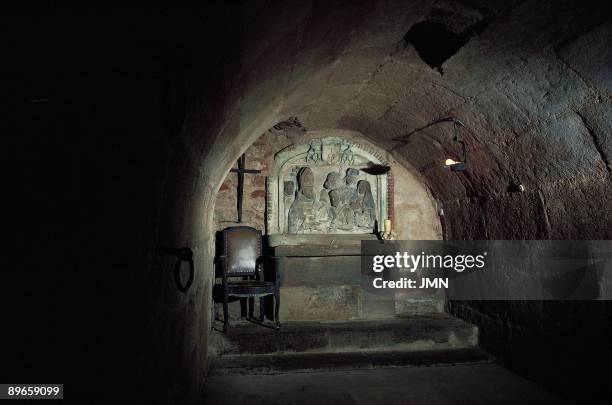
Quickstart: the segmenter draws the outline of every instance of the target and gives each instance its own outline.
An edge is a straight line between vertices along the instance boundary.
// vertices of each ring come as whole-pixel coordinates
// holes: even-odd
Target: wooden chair
[[[280,281],[275,257],[262,255],[262,232],[249,226],[237,226],[224,229],[221,233],[221,254],[217,258],[217,263],[221,266],[223,296],[224,332],[226,334],[229,324],[228,303],[230,297],[250,298],[251,304],[250,313],[252,313],[253,298],[260,297],[260,322],[264,321],[265,314],[264,307],[264,296],[274,295],[273,323],[279,329]],[[264,261],[274,265],[274,281],[265,281],[263,267]]]

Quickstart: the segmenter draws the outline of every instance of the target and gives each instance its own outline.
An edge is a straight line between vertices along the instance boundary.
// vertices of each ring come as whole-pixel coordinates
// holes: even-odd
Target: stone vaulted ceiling
[[[589,210],[610,211],[610,203],[600,197],[610,191],[612,63],[610,6],[577,7],[576,2],[508,1],[399,1],[395,2],[317,2],[246,9],[240,67],[227,98],[227,117],[212,149],[226,152],[206,155],[207,168],[226,167],[265,130],[278,122],[293,119],[309,130],[335,128],[359,131],[421,174],[424,181],[451,216],[454,238],[526,237],[531,238],[567,237],[575,226],[585,226],[594,237],[609,236],[609,225],[587,220]],[[468,146],[469,171],[459,174],[443,170],[439,164],[447,157],[460,157],[459,143],[453,143],[451,123],[429,124],[448,116],[458,117],[467,127],[459,131]],[[522,182],[527,191],[520,196],[507,193],[512,182]],[[567,215],[584,209],[584,217],[567,226]],[[512,223],[502,223],[509,210],[515,214]],[[572,205],[558,202],[571,195]],[[213,179],[211,189],[218,188],[220,179]],[[515,222],[525,226],[517,232]]]

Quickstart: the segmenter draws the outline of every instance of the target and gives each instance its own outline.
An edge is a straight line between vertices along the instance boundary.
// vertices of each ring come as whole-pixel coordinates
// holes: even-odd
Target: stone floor
[[[332,404],[337,405],[352,404],[466,404],[565,403],[561,399],[517,375],[493,363],[445,366],[391,368],[343,371],[299,372],[269,375],[239,375],[211,376],[207,379],[202,398],[202,404],[267,404]]]

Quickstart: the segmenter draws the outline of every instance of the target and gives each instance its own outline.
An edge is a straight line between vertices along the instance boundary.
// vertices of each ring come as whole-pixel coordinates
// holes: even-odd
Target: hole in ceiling
[[[421,59],[432,68],[438,70],[442,75],[442,64],[457,52],[470,38],[470,32],[456,33],[449,31],[442,23],[427,21],[414,24],[404,37],[405,45],[412,44],[415,48]]]

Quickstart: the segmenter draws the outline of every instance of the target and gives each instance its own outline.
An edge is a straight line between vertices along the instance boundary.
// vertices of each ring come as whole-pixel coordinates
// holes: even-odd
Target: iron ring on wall
[[[195,273],[193,258],[193,252],[189,247],[175,248],[162,247],[158,246],[156,249],[156,253],[163,253],[177,257],[177,261],[174,267],[174,276],[177,287],[181,292],[185,292],[189,289],[193,282]],[[189,265],[189,276],[187,282],[183,285],[181,281],[181,265],[183,261],[187,261]]]
[[[194,278],[194,264],[192,255],[190,253],[189,257],[179,256],[174,269],[175,277],[175,282],[178,288],[181,292],[185,292],[189,289],[193,282]],[[183,261],[187,261],[189,265],[189,277],[186,283],[182,286],[181,279],[181,265]]]

